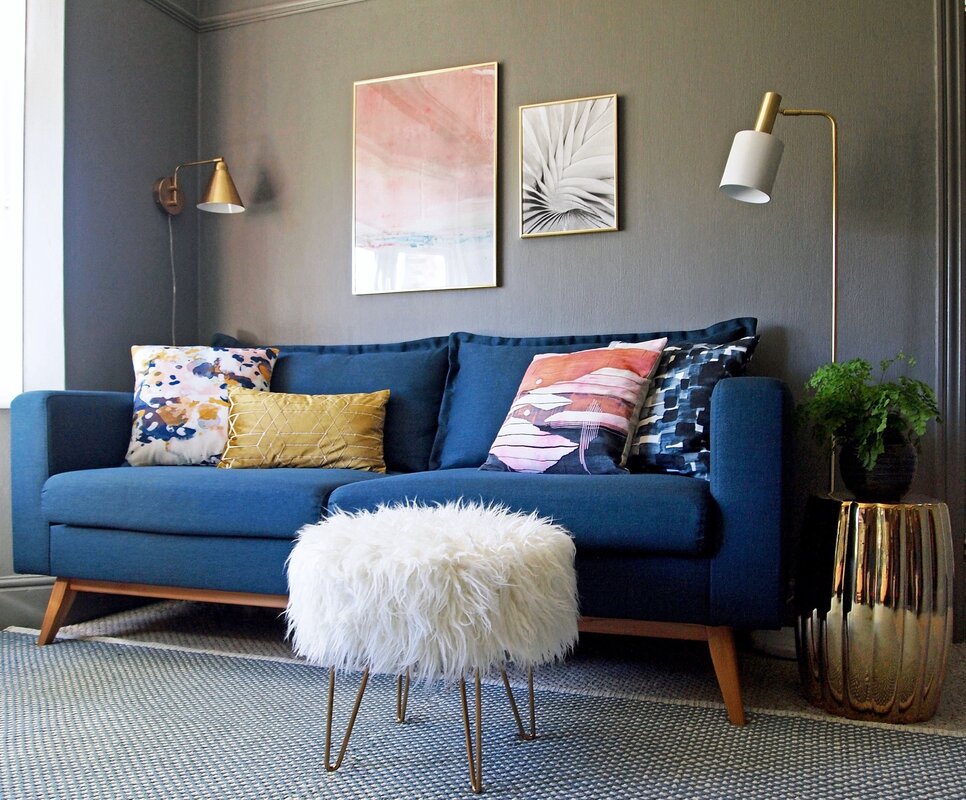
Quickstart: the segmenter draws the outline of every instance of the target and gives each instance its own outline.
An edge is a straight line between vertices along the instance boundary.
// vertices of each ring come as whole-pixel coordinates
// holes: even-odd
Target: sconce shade
[[[178,165],[171,176],[158,179],[154,185],[154,198],[161,210],[172,216],[180,214],[183,210],[184,194],[178,184],[178,173],[182,168],[213,164],[214,168],[210,179],[197,207],[205,211],[230,214],[243,212],[245,209],[222,156]]]
[[[238,213],[243,212],[245,208],[224,161],[218,161],[215,165],[212,175],[197,207],[202,210],[217,213]]]
[[[767,203],[771,197],[772,189],[783,152],[783,142],[772,134],[753,130],[737,132],[721,179],[720,188],[723,192],[734,199],[744,202],[760,204]]]

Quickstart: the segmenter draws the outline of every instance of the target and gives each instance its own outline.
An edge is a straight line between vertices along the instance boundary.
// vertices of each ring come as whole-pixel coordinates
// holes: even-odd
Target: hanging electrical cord
[[[173,239],[172,218],[169,214],[167,218],[169,237],[169,246],[172,288],[171,315],[171,342],[172,346],[176,346],[176,304],[177,286],[174,254]]]

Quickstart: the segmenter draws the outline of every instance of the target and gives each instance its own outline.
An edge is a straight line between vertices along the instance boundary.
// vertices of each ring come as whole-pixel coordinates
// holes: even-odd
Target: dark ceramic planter
[[[857,457],[853,448],[844,448],[839,456],[840,473],[844,484],[860,502],[898,503],[908,491],[914,478],[917,466],[917,454],[914,446],[899,435],[890,436],[887,432],[885,444],[885,452],[881,454],[872,470],[866,470]]]

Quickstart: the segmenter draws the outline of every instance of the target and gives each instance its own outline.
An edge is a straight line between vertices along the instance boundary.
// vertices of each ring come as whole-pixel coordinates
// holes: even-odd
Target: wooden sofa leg
[[[39,646],[50,644],[54,639],[65,619],[78,592],[72,588],[68,579],[57,578],[53,587],[50,598],[37,642]]]
[[[730,724],[743,727],[747,723],[742,700],[735,643],[733,629],[727,626],[713,627],[707,627],[709,648],[716,676],[724,700]]]

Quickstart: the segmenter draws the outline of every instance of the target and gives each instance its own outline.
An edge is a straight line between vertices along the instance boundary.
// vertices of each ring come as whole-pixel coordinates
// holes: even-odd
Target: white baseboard
[[[15,582],[9,578],[27,578],[28,576],[3,576],[0,580],[0,630],[13,625],[36,628],[41,624],[50,595],[50,587],[52,579],[44,579],[42,583],[37,576],[30,576],[35,583],[24,585],[11,585]]]
[[[54,578],[48,576],[36,575],[0,575],[0,592],[12,590],[18,590],[37,587],[44,587],[49,588],[54,583]]]

